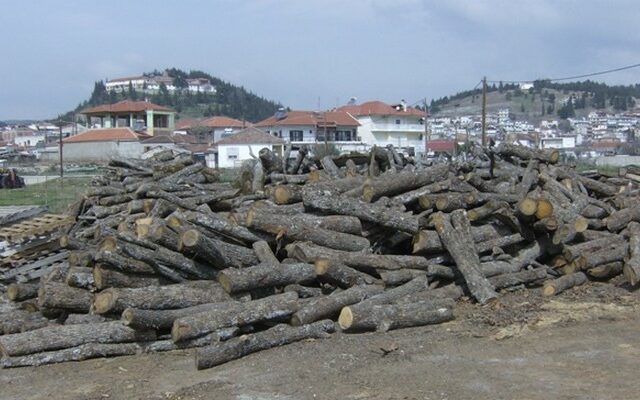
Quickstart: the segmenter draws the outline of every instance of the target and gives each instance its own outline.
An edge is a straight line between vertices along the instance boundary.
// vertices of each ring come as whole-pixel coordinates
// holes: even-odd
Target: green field
[[[66,178],[53,180],[43,183],[35,184],[19,189],[0,189],[0,206],[19,205],[47,205],[50,213],[60,213],[64,212],[69,204],[81,197],[85,189],[90,185],[91,177],[64,177]]]

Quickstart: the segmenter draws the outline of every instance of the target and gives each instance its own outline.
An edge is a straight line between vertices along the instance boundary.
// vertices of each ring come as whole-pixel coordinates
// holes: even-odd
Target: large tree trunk
[[[210,368],[255,352],[307,339],[316,339],[323,338],[335,330],[333,321],[329,320],[325,320],[316,322],[312,324],[295,327],[283,324],[278,325],[265,331],[232,339],[212,346],[203,347],[196,352],[196,364],[198,370],[203,369]]]
[[[277,265],[267,264],[262,264],[242,269],[229,268],[220,272],[218,279],[223,288],[229,293],[234,293],[243,292],[258,288],[278,286],[284,286],[293,283],[302,283],[314,280],[316,276],[314,265],[303,263],[295,263],[293,264],[281,264]]]
[[[115,288],[107,289],[95,295],[93,309],[95,313],[100,314],[111,312],[120,312],[129,307],[147,309],[172,309],[189,307],[200,304],[227,301],[232,300],[229,296],[216,281],[195,281],[189,283],[160,286],[156,286],[137,288]]]
[[[485,304],[491,301],[497,297],[494,289],[481,272],[480,261],[471,236],[469,223],[462,210],[457,210],[452,213],[450,217],[440,213],[433,216],[432,221],[441,239],[451,256],[455,260],[457,269],[461,272],[471,293],[481,304]]]
[[[262,210],[259,208],[252,208],[247,214],[246,222],[248,226],[259,225],[301,225],[310,229],[323,229],[333,231],[358,235],[362,235],[362,226],[360,220],[355,217],[337,215],[323,216],[319,216],[303,213],[291,215],[284,218],[280,215],[272,213],[270,210]]]
[[[112,322],[89,324],[52,326],[32,331],[16,334],[0,336],[0,350],[4,356],[17,356],[67,348],[74,347],[90,343],[95,344],[118,343],[151,340],[155,340],[155,333],[151,331],[136,331],[124,325],[119,321]]]
[[[294,291],[271,296],[262,299],[241,303],[230,304],[227,309],[209,310],[175,319],[172,329],[172,341],[178,342],[198,337],[220,329],[234,326],[241,327],[247,325],[269,321],[288,319],[299,308],[298,295]]]

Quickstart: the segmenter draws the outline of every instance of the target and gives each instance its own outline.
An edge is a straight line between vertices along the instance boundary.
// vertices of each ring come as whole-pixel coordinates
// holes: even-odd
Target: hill
[[[535,124],[539,123],[542,119],[577,117],[587,116],[589,112],[598,110],[602,111],[619,112],[625,111],[634,107],[640,97],[640,85],[612,86],[587,80],[582,82],[556,83],[548,81],[535,81],[533,87],[523,91],[518,84],[493,84],[487,87],[487,113],[495,112],[500,109],[509,108],[512,115],[519,120],[527,120]],[[432,116],[454,116],[476,114],[480,114],[482,107],[482,88],[461,92],[454,95],[432,100],[428,108]]]
[[[87,107],[103,104],[112,104],[122,100],[139,100],[145,98],[154,103],[175,109],[178,113],[178,118],[196,118],[223,115],[252,122],[256,122],[273,115],[282,104],[263,98],[240,86],[227,82],[202,71],[194,70],[187,72],[174,68],[165,69],[165,74],[173,78],[178,88],[171,92],[163,85],[154,93],[138,92],[131,87],[127,90],[119,92],[107,90],[104,81],[95,82],[93,91],[88,100],[81,103],[73,110],[59,117],[59,119],[68,120],[76,113]],[[208,79],[216,89],[216,93],[191,92],[181,87],[177,82],[184,82],[188,79],[195,79],[197,78]],[[161,75],[163,72],[156,71],[142,74],[148,76]]]

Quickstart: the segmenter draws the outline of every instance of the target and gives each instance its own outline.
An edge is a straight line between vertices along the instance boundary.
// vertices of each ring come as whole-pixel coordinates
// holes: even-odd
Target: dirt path
[[[459,309],[460,319],[447,324],[395,331],[385,334],[337,335],[325,340],[298,343],[252,355],[210,370],[196,372],[191,351],[94,360],[33,368],[26,368],[0,371],[1,399],[233,399],[242,400],[303,399],[636,399],[640,390],[640,311],[638,294],[620,296],[609,293],[613,300],[605,302],[596,287],[582,293],[575,292],[550,302],[532,298],[523,301],[522,296],[505,297],[505,302],[513,301],[504,313],[463,304]],[[381,347],[392,351],[384,356]],[[489,314],[494,320],[487,322]]]

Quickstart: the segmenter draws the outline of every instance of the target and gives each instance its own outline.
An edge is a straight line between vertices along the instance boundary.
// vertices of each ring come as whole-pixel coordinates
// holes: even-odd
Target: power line
[[[492,83],[500,83],[498,82],[507,83],[527,83],[532,82],[536,80],[555,81],[560,81],[578,79],[602,75],[634,68],[640,67],[640,63],[636,63],[638,64],[634,64],[616,68],[590,73],[565,77],[557,78],[540,79],[524,80],[492,80],[487,82]]]

